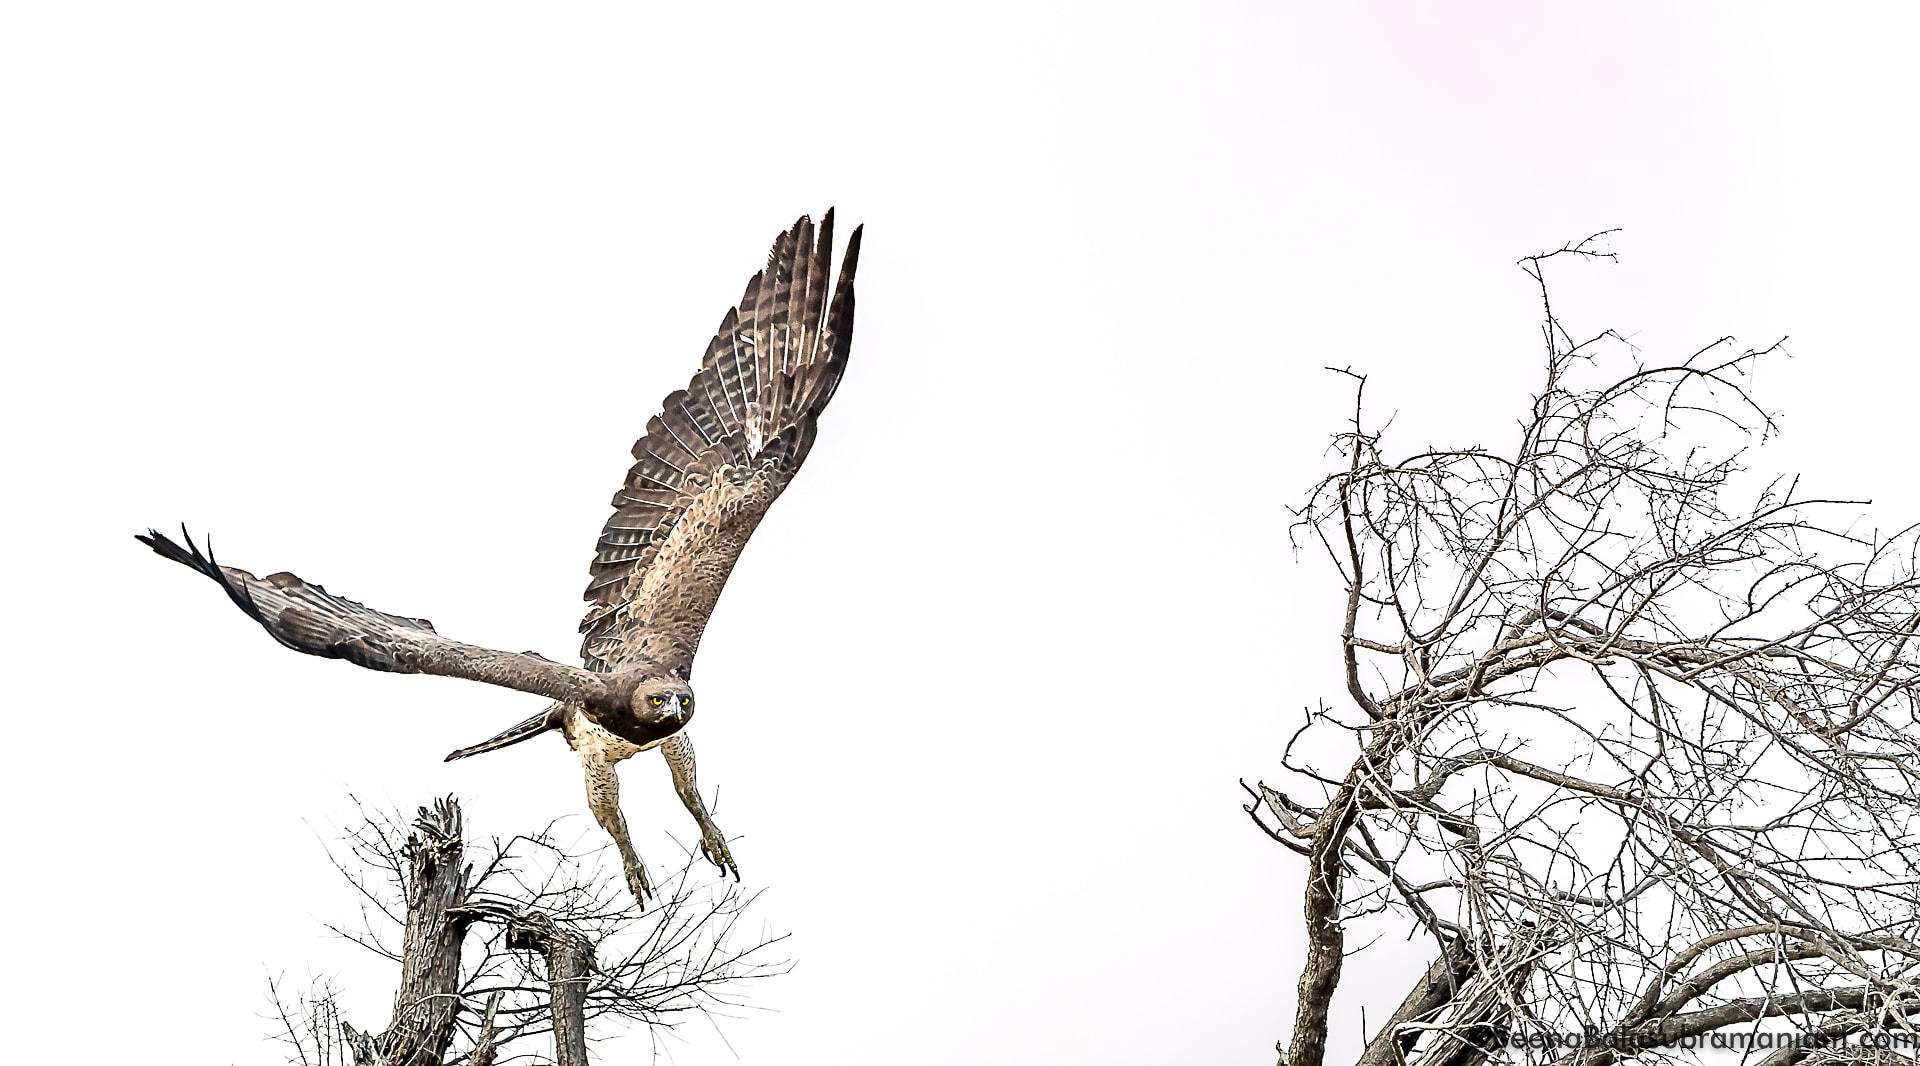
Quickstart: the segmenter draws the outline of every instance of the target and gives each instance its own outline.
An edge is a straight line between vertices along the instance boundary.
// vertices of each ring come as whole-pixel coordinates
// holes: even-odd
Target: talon
[[[711,837],[703,836],[701,846],[703,854],[708,860],[725,874],[730,873],[739,881],[738,868],[723,838],[716,835]]]
[[[636,902],[644,906],[652,892],[650,882],[643,867],[635,866],[628,866],[626,873],[626,881],[630,892],[635,898]]]

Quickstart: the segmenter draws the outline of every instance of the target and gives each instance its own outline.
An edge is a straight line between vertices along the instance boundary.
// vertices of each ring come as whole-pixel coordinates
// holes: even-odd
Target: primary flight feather
[[[232,601],[286,647],[380,671],[459,677],[544,696],[553,702],[546,709],[489,740],[451,753],[448,760],[491,751],[555,730],[561,731],[585,768],[590,808],[619,848],[631,892],[643,901],[650,889],[644,865],[633,849],[618,803],[617,762],[657,747],[669,763],[676,790],[701,828],[703,853],[738,878],[738,867],[698,792],[694,753],[684,729],[694,710],[691,670],[707,621],[742,550],[763,516],[798,471],[814,442],[818,421],[846,368],[854,315],[854,279],[862,230],[855,228],[830,286],[833,216],[830,210],[817,227],[805,216],[775,241],[765,268],[751,278],[738,306],[727,312],[687,388],[669,394],[633,449],[634,461],[599,539],[585,596],[591,605],[582,623],[581,667],[554,662],[534,653],[505,653],[442,637],[428,621],[374,610],[285,572],[262,577],[220,564],[182,531],[182,544],[154,531],[138,538],[162,556],[191,567],[219,583]]]

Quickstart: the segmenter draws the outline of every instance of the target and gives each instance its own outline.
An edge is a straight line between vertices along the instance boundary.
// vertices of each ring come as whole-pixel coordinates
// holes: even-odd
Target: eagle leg
[[[652,890],[643,865],[631,843],[623,816],[619,807],[619,784],[614,764],[607,761],[597,753],[582,752],[582,761],[585,773],[590,808],[601,826],[614,840],[621,855],[628,887],[637,902],[644,905]]]
[[[710,816],[698,789],[694,748],[683,730],[662,743],[659,747],[670,767],[675,790],[700,827],[702,835],[702,852],[707,859],[724,872],[730,872],[737,882],[740,878],[739,871],[727,845],[725,837]]]

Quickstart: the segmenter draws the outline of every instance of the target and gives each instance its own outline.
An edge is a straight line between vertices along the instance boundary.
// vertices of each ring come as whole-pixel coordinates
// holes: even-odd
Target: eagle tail
[[[540,713],[513,726],[492,738],[479,744],[459,749],[446,756],[444,761],[451,761],[508,747],[548,732],[560,729],[564,720],[565,703],[555,702]]]

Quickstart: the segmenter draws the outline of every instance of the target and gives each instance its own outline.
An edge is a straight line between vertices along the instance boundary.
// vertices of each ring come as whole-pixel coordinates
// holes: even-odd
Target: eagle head
[[[629,709],[644,731],[649,735],[663,737],[673,734],[686,725],[694,712],[694,697],[690,687],[685,681],[672,677],[642,680],[634,689],[629,698]]]

